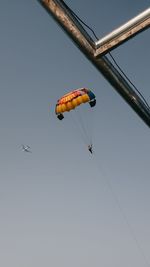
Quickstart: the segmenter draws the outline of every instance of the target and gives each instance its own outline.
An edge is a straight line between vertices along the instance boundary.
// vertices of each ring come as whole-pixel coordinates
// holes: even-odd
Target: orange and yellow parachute
[[[84,103],[89,103],[91,107],[94,107],[96,103],[96,98],[93,92],[90,90],[86,88],[79,88],[81,89],[74,90],[68,93],[63,96],[58,100],[55,108],[55,112],[58,118],[58,119],[62,120],[64,118],[63,113],[71,110],[76,108],[78,106]]]

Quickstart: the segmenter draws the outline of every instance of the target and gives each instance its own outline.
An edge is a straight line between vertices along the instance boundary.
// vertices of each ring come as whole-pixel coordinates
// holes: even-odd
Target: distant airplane
[[[22,145],[22,149],[25,153],[26,152],[32,153],[30,149],[30,146],[26,145]]]

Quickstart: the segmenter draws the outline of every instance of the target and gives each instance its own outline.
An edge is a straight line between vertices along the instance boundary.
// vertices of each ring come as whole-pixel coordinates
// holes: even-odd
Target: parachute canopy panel
[[[64,95],[58,100],[56,105],[55,112],[58,118],[61,120],[63,119],[63,114],[61,113],[68,112],[74,109],[78,106],[80,105],[88,102],[92,108],[93,107],[94,107],[96,103],[96,98],[93,92],[90,90],[86,88],[79,88],[81,89],[74,90]]]

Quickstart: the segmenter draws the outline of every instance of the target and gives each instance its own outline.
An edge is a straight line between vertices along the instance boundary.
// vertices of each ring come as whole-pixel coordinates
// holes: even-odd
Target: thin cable
[[[145,254],[144,250],[139,241],[134,231],[133,232],[133,228],[129,222],[128,218],[124,210],[121,205],[117,195],[113,188],[113,187],[103,167],[103,170],[102,167],[99,161],[97,158],[96,154],[94,152],[93,156],[95,159],[96,165],[102,176],[102,177],[106,184],[108,188],[111,193],[114,200],[119,210],[123,220],[127,227],[130,235],[134,241],[140,253],[142,258],[144,259],[145,265],[150,267],[150,264],[148,259]]]
[[[150,107],[148,103],[144,97],[137,88],[127,76],[118,64],[110,52],[108,52],[108,53],[112,59],[115,64],[124,76],[130,83],[141,97],[145,103],[148,108],[149,110],[150,108]]]
[[[91,31],[96,39],[98,40],[98,38],[95,33],[93,29],[86,24],[74,11],[62,0],[60,1],[64,4],[62,5],[65,5],[66,9],[68,9],[78,20],[79,21]]]

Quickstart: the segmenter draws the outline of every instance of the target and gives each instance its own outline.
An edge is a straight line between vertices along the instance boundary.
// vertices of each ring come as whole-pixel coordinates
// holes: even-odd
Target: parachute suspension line
[[[87,128],[86,130],[85,121],[84,123],[85,118],[84,116],[84,120],[82,116],[82,115],[80,111],[80,108],[79,108],[76,113],[80,124],[83,132],[85,136],[87,141],[87,145],[89,145],[91,140],[90,135],[88,135],[87,131],[88,132]],[[90,124],[90,121],[89,122]]]
[[[78,128],[80,132],[80,136],[82,140],[87,147],[88,144],[87,139],[83,130],[79,121],[78,120],[77,116],[74,116],[77,114],[72,114],[74,113],[70,111],[70,112],[72,119],[71,121],[74,128],[75,128],[76,132]]]
[[[128,218],[121,205],[117,195],[115,192],[109,179],[101,165],[99,161],[98,161],[96,156],[94,152],[93,156],[93,160],[95,157],[96,162],[96,166],[100,172],[107,186],[107,187],[111,193],[115,203],[119,210],[123,220],[127,227],[129,233],[136,245],[139,252],[141,256],[144,260],[145,264],[146,267],[150,267],[150,263],[147,257],[146,256],[143,248],[139,242],[139,241],[133,229],[133,228],[129,222]]]
[[[94,123],[95,107],[94,109],[90,107],[89,106],[90,112],[88,112],[88,117],[86,111],[84,113],[82,109],[82,113],[79,106],[79,109],[76,110],[76,112],[79,124],[80,124],[80,127],[82,127],[82,131],[83,133],[86,137],[87,143],[85,144],[90,145],[94,144],[93,143],[93,133]]]
[[[92,108],[90,113],[91,115],[91,119],[90,117],[91,121],[91,125],[90,123],[91,126],[90,137],[90,144],[93,144],[93,132],[95,124],[95,119],[94,121],[95,117],[95,107],[94,109]]]

